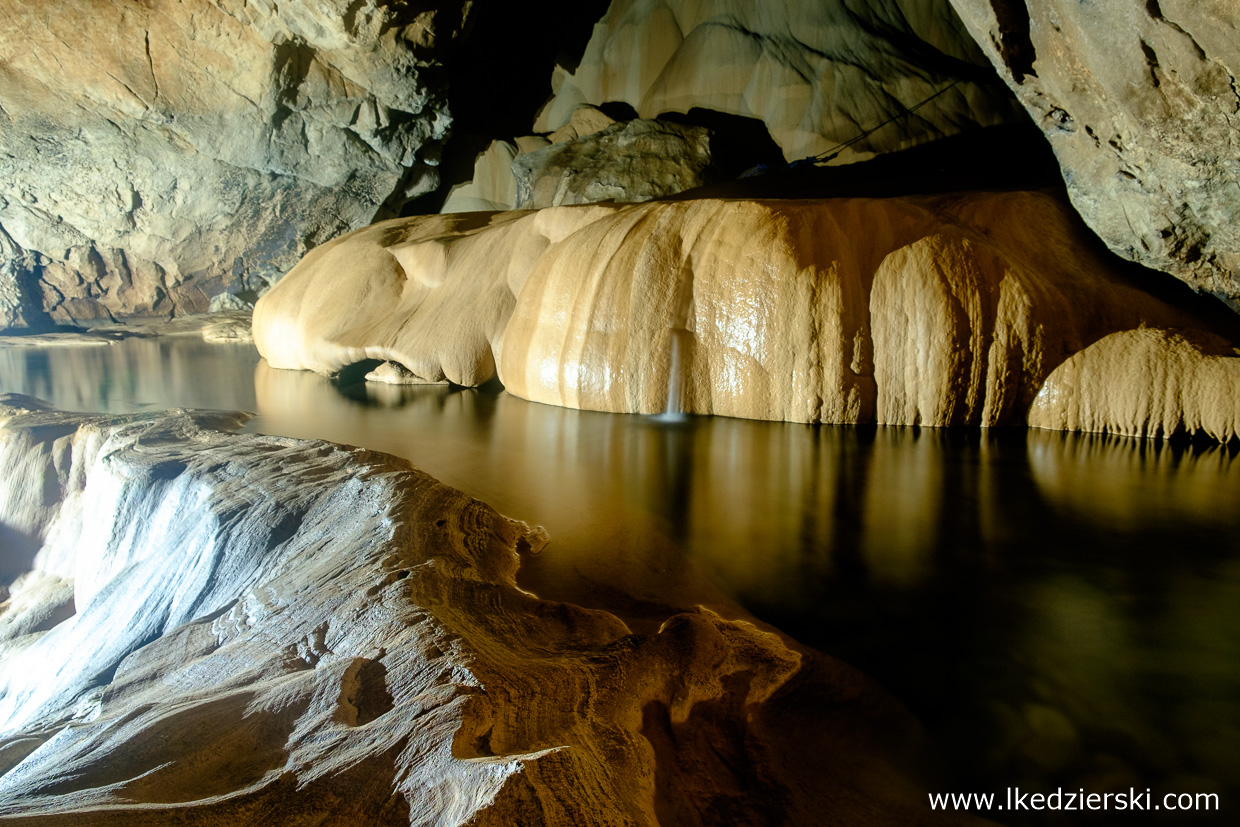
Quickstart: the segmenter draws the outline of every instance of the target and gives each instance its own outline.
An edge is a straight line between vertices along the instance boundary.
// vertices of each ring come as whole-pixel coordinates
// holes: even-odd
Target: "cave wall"
[[[376,215],[438,185],[437,158],[450,123],[438,61],[463,30],[471,3],[456,0],[398,0],[255,2],[240,0],[70,0],[52,5],[0,0],[0,305],[0,327],[128,316],[160,316],[206,310],[215,294],[236,293],[251,300],[316,244],[374,220]]]
[[[840,162],[860,160],[972,128],[1006,122],[1015,116],[1010,97],[997,83],[983,56],[946,0],[832,0],[816,3],[747,3],[734,0],[614,0],[595,30],[576,71],[558,68],[552,82],[556,95],[539,114],[533,131],[552,131],[566,124],[580,104],[627,103],[643,119],[669,112],[686,113],[696,107],[762,121],[788,161],[824,153],[893,117],[898,120],[840,152]],[[908,117],[899,117],[929,98]]]
[[[1224,0],[1028,0],[951,0],[962,19],[1049,140],[1059,160],[1073,205],[1114,251],[1131,260],[1170,273],[1240,310],[1240,88],[1235,80],[1240,67],[1240,8]]]

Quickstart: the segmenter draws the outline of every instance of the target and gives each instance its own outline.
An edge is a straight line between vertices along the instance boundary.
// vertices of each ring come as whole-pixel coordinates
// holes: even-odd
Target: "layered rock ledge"
[[[863,677],[825,656],[797,649],[774,633],[700,609],[672,615],[655,631],[634,634],[616,615],[538,599],[513,580],[524,546],[543,536],[387,455],[320,442],[228,433],[245,415],[182,411],[106,416],[59,413],[25,397],[0,396],[0,529],[6,551],[0,619],[0,817],[13,824],[325,824],[554,825],[959,823],[927,812],[915,765],[923,747],[912,720]]]
[[[1024,424],[1049,378],[1067,361],[1111,334],[1142,330],[1200,332],[1202,322],[1132,284],[1105,261],[1071,211],[1051,194],[1017,192],[907,198],[800,201],[707,200],[550,208],[537,212],[429,216],[381,223],[315,249],[258,304],[254,319],[255,342],[272,366],[331,373],[368,358],[396,362],[421,378],[474,386],[497,375],[509,391],[526,399],[584,409],[649,414],[668,410],[789,421],[943,426]],[[1231,379],[1236,352],[1221,339],[1206,351],[1178,350],[1179,365],[1212,358],[1221,368],[1197,371],[1194,395],[1172,393],[1166,369],[1107,372],[1078,388],[1070,403],[1086,413],[1061,419],[1046,413],[1068,397],[1044,393],[1035,423],[1141,435],[1202,431],[1225,441],[1237,433]],[[1175,402],[1112,416],[1112,394],[1135,383]]]

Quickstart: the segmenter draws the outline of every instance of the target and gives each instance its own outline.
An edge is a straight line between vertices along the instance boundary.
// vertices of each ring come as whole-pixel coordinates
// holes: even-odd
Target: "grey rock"
[[[953,6],[1055,149],[1074,206],[1111,249],[1130,260],[1173,274],[1196,289],[1213,294],[1240,311],[1240,88],[1236,78],[1240,68],[1240,8],[1226,0],[1122,0],[1106,3],[1053,0],[1026,5],[1025,0],[952,0]]]
[[[252,302],[248,301],[233,293],[221,293],[211,298],[209,306],[210,312],[252,310],[254,306]]]
[[[517,184],[517,208],[524,209],[607,201],[640,202],[671,195],[712,182],[711,132],[705,128],[686,126],[650,119],[641,119],[614,124],[595,133],[554,144],[515,158],[511,165]]]
[[[52,14],[38,4],[0,0],[0,58],[5,68],[0,93],[0,280],[0,325],[27,325],[44,313],[59,322],[202,312],[218,292],[262,292],[312,246],[368,222],[437,185],[438,152],[450,123],[439,80],[430,79],[445,46],[460,32],[468,5],[448,0],[412,5],[400,0],[292,0],[280,3],[233,0],[150,0],[136,5],[67,0]]]

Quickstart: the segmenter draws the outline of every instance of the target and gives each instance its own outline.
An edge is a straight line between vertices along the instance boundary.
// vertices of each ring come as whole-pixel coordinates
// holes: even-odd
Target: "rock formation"
[[[528,400],[586,409],[649,414],[663,412],[674,397],[685,412],[805,422],[952,425],[1022,424],[1048,377],[1073,356],[1111,334],[1148,328],[1193,330],[1202,323],[1130,284],[1111,270],[1068,209],[1053,196],[1033,193],[974,194],[955,196],[807,201],[704,200],[403,219],[374,225],[316,249],[257,305],[254,320],[255,342],[272,366],[330,373],[364,359],[394,360],[422,378],[475,386],[497,374],[509,391]],[[1135,430],[1159,434],[1200,427],[1224,438],[1234,430],[1235,409],[1222,402],[1194,411],[1175,405],[1145,409],[1153,419]],[[1199,371],[1204,396],[1226,401],[1232,367]],[[1150,380],[1152,394],[1174,393],[1157,382],[1164,373],[1145,371],[1138,379],[1124,372],[1100,377],[1107,388]],[[1105,419],[1073,418],[1098,428]]]
[[[0,815],[40,824],[335,824],[554,825],[959,823],[928,812],[911,767],[922,748],[908,716],[856,673],[824,656],[793,649],[777,635],[702,609],[675,614],[649,633],[634,633],[616,615],[541,600],[514,585],[519,554],[546,537],[388,456],[314,441],[224,433],[245,415],[179,411],[123,416],[61,414],[24,397],[0,397],[0,518],[7,554],[0,629]]]
[[[709,131],[704,128],[640,119],[610,125],[597,132],[582,135],[570,124],[571,138],[516,157],[511,163],[516,184],[515,208],[526,209],[607,201],[639,202],[672,195],[712,182],[714,173]]]
[[[1022,0],[951,0],[965,23],[1051,142],[1062,167],[1074,207],[1113,250],[1134,261],[1171,274],[1240,308],[1240,88],[1235,80],[1240,68],[1240,13],[1234,4],[1217,0],[1124,0],[1102,3],[1053,0],[1030,4]]]
[[[1029,417],[1030,424],[1042,428],[1162,437],[1188,433],[1203,433],[1225,442],[1240,435],[1240,350],[1217,337],[1149,329],[1115,332],[1072,356],[1052,372],[1035,399]]]
[[[971,128],[1003,122],[1014,115],[1009,96],[995,83],[983,57],[946,0],[876,0],[862,4],[845,2],[752,4],[733,0],[614,0],[595,30],[579,66],[571,73],[558,68],[552,83],[556,95],[538,117],[534,132],[550,132],[563,127],[580,104],[628,103],[643,119],[669,112],[685,113],[695,107],[762,120],[789,161],[823,153],[894,117],[897,121],[841,152],[840,161],[859,160]],[[933,98],[907,117],[898,117],[928,98]]]
[[[417,5],[379,0],[268,3],[233,0],[145,0],[141,3],[68,0],[55,7],[4,0],[0,22],[0,275],[0,328],[50,319],[57,322],[206,311],[212,296],[226,292],[255,297],[317,243],[374,220],[377,212],[436,187],[438,148],[450,125],[440,83],[428,70],[459,31],[470,4],[448,0]]]

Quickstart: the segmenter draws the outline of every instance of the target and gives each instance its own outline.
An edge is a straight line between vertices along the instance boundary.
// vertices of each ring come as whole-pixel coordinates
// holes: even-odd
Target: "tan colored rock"
[[[0,21],[0,249],[10,261],[0,268],[0,326],[44,320],[71,322],[203,312],[218,292],[259,294],[314,244],[374,220],[377,212],[437,187],[436,157],[450,123],[441,91],[427,72],[462,28],[465,5],[452,1],[411,6],[385,0],[290,0],[278,3],[237,0],[144,0],[138,3],[64,0],[51,13],[45,5],[1,0]],[[18,315],[11,308],[18,299],[26,308]]]
[[[1126,258],[1169,273],[1240,308],[1240,115],[1240,88],[1235,80],[1240,70],[1240,7],[1227,0],[1117,0],[1110,2],[995,0],[950,0],[978,42],[1048,138],[1061,164],[1073,205],[1110,248]]]
[[[441,209],[441,213],[453,213],[509,210],[515,207],[517,185],[510,165],[519,153],[517,146],[507,141],[494,141],[476,157],[473,176],[470,181],[454,186],[450,191]]]
[[[386,361],[374,370],[368,372],[365,376],[365,381],[394,385],[408,385],[439,384],[444,380],[431,381],[418,376],[397,362]]]
[[[825,656],[799,651],[771,632],[700,609],[674,613],[656,630],[635,634],[615,615],[540,599],[515,585],[520,549],[546,537],[389,456],[322,442],[225,433],[245,416],[174,411],[117,417],[62,414],[10,395],[0,399],[0,491],[23,486],[42,490],[39,522],[22,506],[0,510],[0,524],[32,524],[36,550],[0,611],[0,805],[6,818],[48,825],[361,823],[389,825],[645,825],[695,823],[723,811],[738,823],[899,825],[925,821],[925,791],[915,769],[926,753],[912,719],[864,678]],[[967,822],[949,814],[927,824]]]
[[[551,206],[605,202],[639,202],[672,195],[715,181],[710,130],[654,120],[632,120],[607,126],[600,131],[561,141],[533,152],[517,156],[512,163],[512,173],[516,181],[516,209],[537,209]]]
[[[1154,329],[1140,329],[1113,333],[1072,356],[1051,373],[1035,399],[1028,420],[1035,427],[1147,437],[1166,437],[1183,434],[1203,433],[1224,442],[1240,436],[1240,350],[1218,338]]]
[[[574,109],[567,123],[555,130],[549,137],[551,143],[560,143],[570,141],[599,132],[615,123],[615,120],[596,107],[587,104],[583,104]]]
[[[313,252],[257,305],[254,323],[256,345],[272,366],[331,373],[362,359],[395,360],[419,375],[473,386],[497,374],[509,391],[526,399],[577,408],[634,413],[660,413],[677,397],[684,412],[805,422],[952,425],[1021,424],[1048,376],[1072,356],[1107,335],[1144,326],[1191,329],[1199,323],[1112,274],[1066,206],[1048,194],[995,193],[873,200],[771,201],[712,200],[552,208],[533,213],[426,217],[388,222],[350,234]]]
[[[982,55],[946,0],[876,0],[861,4],[835,0],[817,3],[752,3],[733,0],[614,0],[596,27],[578,67],[572,74],[557,68],[552,84],[555,96],[535,121],[534,132],[559,130],[582,104],[629,103],[643,119],[669,112],[685,113],[695,107],[762,120],[789,161],[821,153],[902,113],[955,82],[955,86],[917,110],[915,117],[902,119],[843,152],[841,162],[860,160],[977,126],[1006,122],[1014,116],[1009,96],[973,68],[986,65]]]

